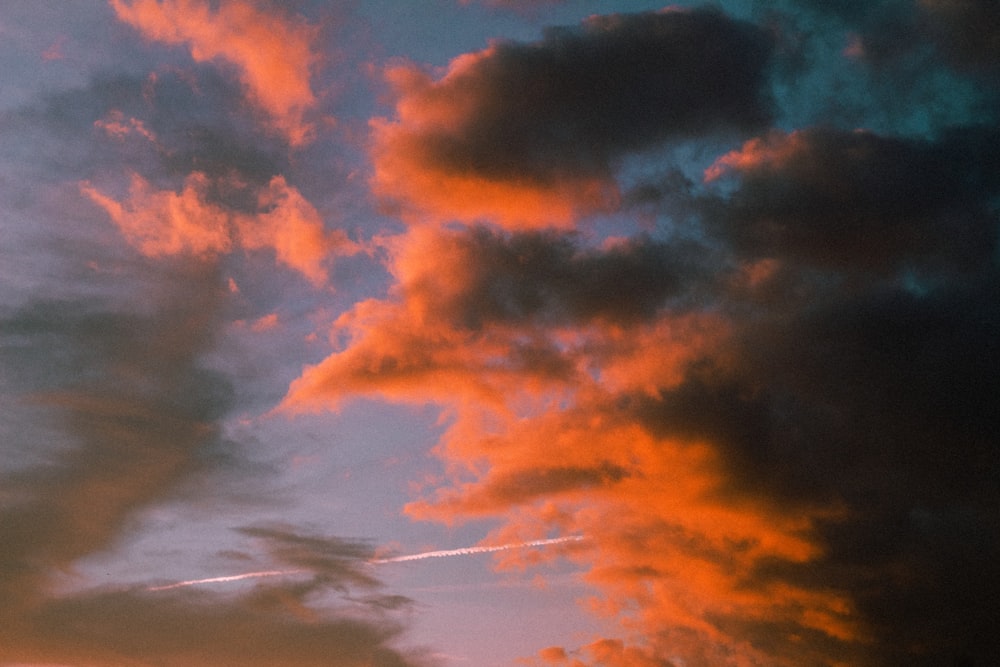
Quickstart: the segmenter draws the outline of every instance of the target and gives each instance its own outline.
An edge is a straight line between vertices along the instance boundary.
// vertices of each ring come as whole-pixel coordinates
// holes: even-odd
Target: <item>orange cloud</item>
[[[289,186],[284,177],[279,175],[272,178],[268,186],[259,193],[258,200],[259,213],[251,216],[240,215],[235,218],[241,244],[247,249],[273,248],[278,261],[300,272],[316,285],[324,283],[328,276],[324,264],[330,257],[352,255],[361,251],[361,247],[350,240],[342,230],[326,231],[322,220],[317,210],[296,188]]]
[[[663,249],[655,245],[618,246],[604,251],[583,251],[559,238],[533,232],[507,236],[480,229],[456,232],[431,226],[415,226],[388,244],[393,254],[390,269],[397,281],[392,299],[363,301],[337,319],[330,338],[349,341],[345,348],[306,370],[290,388],[283,405],[291,411],[323,408],[355,393],[413,402],[482,401],[498,407],[516,395],[540,395],[593,385],[595,380],[624,390],[640,386],[653,391],[651,373],[660,372],[660,387],[670,372],[667,367],[684,363],[696,345],[707,344],[717,323],[713,318],[683,317],[624,330],[612,321],[650,317],[656,302],[670,293],[672,267],[655,255]],[[681,339],[682,331],[691,335],[686,341],[652,356],[643,345]],[[634,290],[627,300],[602,286],[605,279]]]
[[[121,202],[101,192],[88,183],[81,184],[81,192],[106,211],[128,242],[149,258],[183,254],[206,258],[229,252],[239,245],[246,250],[273,249],[277,261],[299,272],[317,286],[328,280],[324,263],[334,256],[352,255],[360,251],[360,246],[350,241],[342,230],[326,231],[318,211],[281,176],[275,176],[258,195],[259,212],[251,215],[232,211],[212,202],[209,193],[212,183],[206,175],[196,172],[187,177],[180,194],[169,190],[159,191],[138,174],[132,174],[128,197]]]
[[[676,314],[643,308],[628,317],[606,318],[609,301],[638,298],[629,292],[590,296],[567,309],[561,296],[536,311],[539,296],[557,294],[565,283],[587,292],[585,281],[575,277],[620,257],[620,246],[609,246],[600,257],[568,251],[559,238],[531,233],[507,237],[474,230],[456,232],[418,225],[393,243],[391,269],[398,281],[389,299],[365,301],[338,318],[331,338],[345,342],[343,348],[304,373],[290,388],[282,407],[290,411],[331,407],[357,394],[410,403],[438,403],[451,421],[436,450],[449,469],[451,483],[406,506],[411,518],[449,523],[486,519],[502,522],[489,540],[518,541],[556,534],[586,534],[587,541],[541,553],[501,555],[501,567],[517,567],[565,553],[588,568],[587,580],[602,592],[593,610],[618,618],[623,628],[644,638],[635,642],[597,643],[575,652],[548,651],[541,658],[548,664],[658,665],[675,654],[689,665],[792,665],[822,661],[822,645],[860,645],[865,636],[846,593],[781,573],[808,571],[824,554],[815,526],[838,515],[830,506],[780,502],[736,483],[722,440],[725,430],[663,429],[648,408],[673,400],[682,407],[696,368],[710,357],[716,373],[727,372],[734,333],[726,317],[716,312]],[[505,273],[507,249],[516,248],[514,267],[530,276],[530,287]],[[544,257],[549,270],[538,270],[532,257]],[[479,281],[480,271],[488,271],[493,281]],[[636,272],[646,265],[625,263]]]
[[[731,172],[742,172],[758,170],[774,170],[782,167],[795,157],[809,150],[809,138],[804,132],[794,131],[787,134],[775,132],[764,138],[756,138],[749,140],[739,149],[731,151],[719,158],[704,171],[704,181],[710,182],[718,179]]]
[[[128,199],[120,203],[85,183],[81,187],[81,191],[106,211],[128,242],[146,256],[155,257],[182,254],[205,256],[228,252],[231,247],[231,234],[229,216],[225,210],[205,201],[209,181],[203,174],[194,173],[187,178],[180,193],[156,190],[140,175],[132,173]]]
[[[119,110],[111,110],[104,119],[100,119],[94,122],[94,127],[102,130],[109,136],[121,141],[130,134],[135,133],[145,138],[151,142],[156,143],[156,135],[146,127],[142,120],[132,117],[126,119],[123,113]]]
[[[567,175],[563,177],[540,179],[528,172],[518,176],[516,164],[506,164],[496,172],[489,162],[494,156],[483,155],[482,160],[454,158],[448,154],[450,143],[459,154],[469,139],[462,136],[494,94],[489,77],[490,62],[497,56],[493,47],[480,52],[462,55],[452,60],[445,75],[438,82],[414,65],[407,64],[390,67],[384,74],[397,98],[395,122],[377,118],[372,121],[374,174],[372,185],[377,195],[432,218],[468,222],[490,220],[511,228],[570,227],[581,213],[617,206],[617,187],[606,177]]]
[[[236,67],[241,81],[253,101],[270,116],[272,126],[287,136],[291,144],[297,146],[308,142],[315,129],[304,118],[317,103],[310,85],[310,70],[317,58],[311,47],[317,31],[300,19],[274,15],[245,0],[222,0],[214,10],[208,0],[109,0],[118,18],[140,30],[148,39],[187,46],[197,62],[223,60]]]
[[[402,124],[376,119],[372,121],[374,145],[372,153],[375,168],[371,186],[374,192],[385,201],[423,219],[466,222],[491,221],[512,229],[524,229],[548,227],[571,228],[580,215],[589,211],[614,209],[619,196],[614,184],[598,178],[568,179],[542,184],[525,180],[491,178],[435,164],[413,131]],[[423,111],[411,108],[405,115],[412,117]],[[416,101],[410,99],[406,106],[414,106]]]
[[[588,18],[579,26],[548,30],[541,40],[530,43],[496,41],[484,50],[455,57],[438,79],[410,63],[391,67],[384,73],[396,99],[395,118],[372,121],[373,189],[384,201],[419,219],[471,222],[490,221],[511,229],[551,227],[569,229],[581,215],[618,208],[620,195],[615,173],[623,158],[676,139],[728,129],[758,128],[770,115],[770,105],[763,91],[772,38],[756,26],[731,19],[714,9],[676,10]]]
[[[822,553],[811,533],[813,522],[829,510],[784,507],[730,491],[725,468],[713,443],[654,437],[626,414],[615,414],[613,397],[597,395],[563,411],[551,409],[539,414],[481,420],[477,426],[466,418],[442,438],[440,454],[454,469],[454,486],[408,506],[407,512],[415,518],[452,522],[491,516],[504,522],[492,540],[518,539],[539,534],[585,534],[588,539],[573,556],[591,569],[586,578],[604,594],[594,610],[614,616],[646,638],[653,656],[684,655],[687,665],[794,665],[820,661],[820,653],[809,655],[816,644],[860,641],[864,637],[845,593],[797,584],[765,572],[776,564],[805,568]],[[517,566],[520,553],[503,556],[500,565]],[[799,647],[797,637],[811,636],[813,641]],[[675,646],[686,635],[689,648]]]

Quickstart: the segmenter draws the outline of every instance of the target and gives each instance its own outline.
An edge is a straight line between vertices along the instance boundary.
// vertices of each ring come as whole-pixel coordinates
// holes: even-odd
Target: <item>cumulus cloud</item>
[[[656,315],[673,297],[680,297],[680,283],[690,275],[706,275],[707,269],[691,259],[687,243],[672,245],[646,238],[615,242],[600,248],[588,248],[577,239],[545,232],[504,233],[478,227],[458,231],[416,226],[395,241],[392,268],[397,279],[394,299],[363,301],[337,319],[331,338],[349,341],[346,348],[305,371],[286,397],[285,407],[301,409],[323,404],[348,389],[402,398],[413,391],[419,402],[430,387],[439,387],[443,398],[460,394],[491,401],[518,386],[525,391],[538,391],[572,381],[582,382],[588,370],[586,362],[624,324],[647,325],[651,337],[671,334],[657,329]],[[639,363],[641,335],[637,333],[631,355],[620,354],[617,364],[605,369],[608,381],[636,381],[647,373],[638,367],[656,368],[656,359],[683,356],[668,349]],[[670,325],[681,331],[698,327],[687,318],[678,316]]]
[[[222,208],[205,202],[208,179],[202,174],[193,174],[188,177],[180,194],[169,191],[156,191],[140,174],[132,174],[128,200],[123,204],[104,194],[87,184],[81,184],[81,192],[106,211],[128,242],[145,255],[152,257],[188,253],[198,256],[208,256],[228,251],[231,244],[228,215]]]
[[[618,191],[611,170],[622,156],[676,138],[718,130],[758,128],[770,118],[770,105],[764,87],[772,40],[765,31],[712,10],[671,9],[656,13],[592,17],[577,28],[549,28],[542,40],[534,43],[496,42],[486,50],[457,57],[438,80],[412,64],[397,65],[386,74],[396,96],[396,119],[373,121],[374,190],[384,198],[436,218],[465,220],[490,219],[512,226],[569,226],[577,213],[615,206]]]
[[[151,40],[187,46],[193,59],[199,62],[220,60],[234,66],[251,100],[268,114],[272,126],[284,134],[294,147],[309,142],[314,129],[305,116],[317,103],[310,85],[310,71],[317,59],[312,43],[317,30],[302,19],[269,12],[255,3],[243,0],[226,0],[215,7],[206,0],[110,0],[118,19],[135,27]]]

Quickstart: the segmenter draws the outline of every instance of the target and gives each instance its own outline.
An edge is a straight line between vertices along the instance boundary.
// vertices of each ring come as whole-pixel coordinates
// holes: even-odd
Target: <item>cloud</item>
[[[915,2],[894,1],[878,3],[846,2],[817,2],[809,0],[800,0],[797,4],[806,6],[816,11],[837,16],[858,31],[853,47],[854,55],[878,67],[906,65],[908,61],[915,61],[924,72],[911,82],[919,86],[927,83],[927,69],[944,65],[964,74],[974,75],[979,83],[994,88],[995,74],[1000,63],[1000,49],[997,45],[997,38],[1000,33],[1000,11],[991,0],[919,0]]]
[[[254,3],[241,0],[226,0],[215,7],[205,0],[109,0],[118,19],[135,27],[151,40],[187,45],[195,62],[222,60],[236,67],[240,80],[252,101],[270,116],[270,125],[286,135],[293,147],[309,142],[314,130],[305,116],[317,103],[310,85],[310,71],[318,58],[311,48],[317,31],[299,17],[288,17],[269,13]]]
[[[490,539],[510,543],[549,534],[586,534],[589,539],[566,554],[588,567],[587,580],[602,591],[592,609],[617,618],[636,634],[565,652],[564,664],[617,664],[755,665],[940,663],[974,657],[988,663],[1000,650],[987,629],[997,570],[995,451],[997,377],[995,346],[1000,330],[996,246],[995,136],[986,129],[968,126],[922,140],[827,128],[769,134],[719,158],[710,169],[707,194],[677,193],[704,234],[699,242],[641,236],[593,248],[573,233],[413,226],[392,245],[390,268],[397,282],[386,299],[365,301],[338,318],[331,338],[341,349],[294,381],[284,404],[293,410],[338,405],[356,395],[439,405],[449,426],[436,445],[451,480],[405,508],[412,518],[453,523],[486,518],[500,523]],[[503,553],[500,566],[525,566],[550,556]]]
[[[55,581],[81,558],[109,549],[126,534],[138,511],[171,497],[190,476],[225,459],[211,454],[222,445],[221,419],[230,409],[234,392],[227,377],[200,362],[221,326],[221,304],[227,293],[212,267],[190,262],[145,296],[143,315],[100,302],[32,302],[4,312],[0,321],[0,365],[3,369],[5,402],[16,414],[25,409],[41,409],[66,442],[45,443],[34,430],[2,443],[5,458],[34,450],[38,459],[4,471],[0,503],[0,538],[6,546],[0,558],[0,662],[87,665],[126,664],[198,665],[286,663],[324,666],[335,655],[340,664],[402,667],[429,664],[421,655],[394,648],[402,628],[388,613],[401,605],[393,595],[384,600],[366,564],[372,549],[361,543],[305,534],[285,525],[243,529],[279,565],[308,569],[312,576],[263,586],[235,595],[217,595],[190,589],[154,592],[141,588],[95,588],[67,594],[53,593]],[[337,606],[319,598],[329,590],[342,595],[364,591],[366,597]]]
[[[12,660],[27,661],[55,660],[85,667],[112,663],[168,665],[172,667],[234,664],[253,665],[295,664],[300,665],[329,665],[332,657],[344,666],[409,667],[430,663],[426,659],[408,656],[390,646],[399,630],[390,623],[344,617],[303,619],[295,613],[294,598],[278,587],[260,588],[253,594],[233,599],[194,595],[109,591],[59,600],[10,623],[0,631],[5,644],[3,650]]]
[[[920,0],[919,6],[926,16],[928,30],[950,59],[958,66],[995,72],[1000,68],[1000,7],[987,0]]]
[[[444,403],[459,395],[489,402],[510,391],[543,392],[554,386],[584,381],[586,359],[599,351],[623,324],[649,325],[649,334],[635,333],[633,355],[620,354],[617,363],[605,369],[607,382],[635,382],[646,376],[658,361],[685,355],[680,348],[650,355],[639,350],[646,337],[671,336],[670,332],[656,331],[656,314],[679,293],[682,279],[708,271],[690,260],[686,242],[670,245],[647,238],[611,243],[602,248],[588,248],[572,238],[545,232],[504,233],[477,227],[458,231],[416,226],[394,242],[391,268],[397,280],[392,299],[363,301],[336,319],[331,338],[350,341],[344,350],[307,369],[290,389],[283,406],[292,410],[316,408],[354,391],[422,402],[438,386]],[[693,330],[701,325],[680,315],[670,325],[679,330]]]
[[[905,266],[947,265],[953,269],[974,269],[991,262],[995,233],[991,200],[1000,189],[1000,182],[987,166],[1000,157],[997,133],[985,128],[955,129],[932,141],[886,137],[870,132],[814,128],[749,140],[742,148],[720,157],[706,172],[706,180],[714,181],[728,174],[737,177],[737,188],[719,207],[714,222],[726,240],[748,256],[765,257],[778,252],[783,258],[843,269],[850,266],[877,271],[895,270]]]
[[[467,220],[490,219],[512,227],[570,226],[578,213],[614,207],[618,196],[612,170],[621,157],[667,141],[719,130],[759,128],[771,115],[765,87],[771,39],[761,28],[728,18],[715,10],[668,10],[656,13],[592,17],[577,28],[552,28],[536,43],[496,42],[486,50],[454,58],[444,75],[436,80],[412,64],[391,67],[386,74],[396,96],[396,119],[373,121],[374,191],[384,199],[435,218]]]
[[[39,581],[78,558],[108,545],[132,511],[168,493],[172,485],[195,469],[200,454],[220,443],[216,421],[228,408],[232,388],[223,377],[198,365],[196,356],[211,342],[211,328],[202,326],[213,319],[219,293],[206,288],[178,303],[168,294],[155,316],[143,317],[76,303],[35,303],[4,314],[4,346],[2,362],[10,378],[17,379],[18,401],[40,406],[70,439],[65,448],[52,450],[38,442],[5,443],[5,449],[36,448],[48,464],[27,467],[5,477],[5,486],[18,502],[4,503],[0,525],[7,548],[0,564],[0,583],[6,591],[4,613],[14,613],[32,597],[43,592]]]
[[[180,194],[169,191],[156,191],[140,174],[132,173],[128,200],[123,204],[100,192],[88,184],[81,184],[81,192],[106,211],[128,242],[148,257],[168,256],[183,253],[198,256],[211,256],[229,251],[231,244],[228,215],[222,208],[205,202],[208,180],[203,174],[196,173],[188,177]]]
[[[258,207],[260,212],[255,215],[238,215],[235,220],[241,244],[248,249],[273,248],[278,261],[300,272],[316,285],[325,283],[328,276],[324,265],[331,257],[355,255],[362,250],[361,246],[350,240],[343,230],[327,231],[317,209],[294,187],[289,185],[282,176],[275,176],[258,195]]]
[[[356,254],[361,249],[340,230],[327,232],[317,210],[282,176],[276,176],[258,193],[256,214],[250,215],[211,202],[211,182],[205,174],[195,172],[187,177],[179,194],[170,190],[158,191],[139,174],[132,173],[128,198],[120,202],[101,192],[88,183],[81,184],[81,192],[104,209],[129,243],[147,257],[182,255],[209,258],[228,253],[237,243],[247,250],[271,249],[280,263],[300,272],[315,285],[322,285],[328,278],[325,264],[331,256]]]

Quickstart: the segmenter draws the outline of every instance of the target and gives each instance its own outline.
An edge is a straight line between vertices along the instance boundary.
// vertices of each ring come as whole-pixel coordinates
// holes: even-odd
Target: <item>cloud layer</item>
[[[609,638],[577,649],[554,646],[538,655],[539,664],[668,665],[934,664],[970,659],[988,663],[1000,649],[988,635],[990,599],[997,594],[996,474],[998,293],[996,135],[990,123],[944,128],[925,138],[823,126],[764,131],[709,163],[702,185],[667,178],[647,204],[666,220],[659,234],[595,240],[569,231],[594,205],[581,194],[594,183],[616,193],[620,157],[726,127],[749,131],[767,123],[772,112],[762,83],[772,46],[767,33],[709,10],[592,18],[579,29],[553,29],[537,44],[504,43],[455,59],[437,80],[408,64],[389,72],[397,94],[397,119],[374,123],[375,192],[433,219],[464,221],[467,226],[434,229],[416,225],[394,243],[390,266],[397,281],[388,298],[362,301],[335,321],[331,338],[340,349],[293,382],[284,405],[293,410],[339,405],[356,394],[440,406],[451,424],[437,446],[452,481],[406,507],[412,517],[452,523],[493,517],[500,524],[492,538],[513,541],[549,534],[586,534],[588,541],[565,552],[590,567],[588,579],[603,591],[593,609],[619,618],[638,640]],[[535,196],[529,214],[519,213],[521,190]],[[511,567],[531,563],[509,553],[500,562]],[[610,64],[598,74],[591,57]]]
[[[266,0],[110,0],[102,14],[115,52],[68,89],[42,69],[30,103],[0,110],[0,196],[4,229],[0,327],[0,663],[14,665],[440,665],[449,657],[409,648],[408,619],[442,610],[385,590],[380,575],[419,586],[438,555],[493,553],[497,570],[537,572],[533,583],[561,586],[550,566],[589,591],[581,604],[605,629],[532,646],[502,638],[527,666],[612,667],[984,665],[1000,663],[994,600],[1000,598],[1000,416],[1000,172],[994,11],[988,2],[787,2],[733,16],[721,9],[684,7],[582,18],[573,2],[448,2],[412,26],[436,35],[482,19],[522,37],[451,49],[441,69],[383,56],[364,3],[341,14],[359,54],[334,53],[330,15],[313,3],[296,3],[301,16]],[[420,544],[396,543],[404,556],[377,558],[369,540],[336,537],[349,507],[372,536],[412,529]],[[85,36],[34,40],[39,68],[72,67]],[[476,546],[446,549],[406,521],[442,523],[441,535],[489,534]],[[429,465],[413,451],[383,462],[379,446],[399,433],[438,458]],[[505,613],[482,601],[465,600],[438,618]],[[541,16],[574,16],[575,23],[524,36]],[[332,89],[345,96],[335,124],[320,118]],[[145,559],[169,558],[192,571],[149,572]],[[117,583],[103,564],[128,561],[133,583]],[[256,518],[266,504],[288,522]],[[17,35],[16,7],[0,30]],[[418,406],[403,419],[387,402]],[[176,532],[154,536],[160,520]]]

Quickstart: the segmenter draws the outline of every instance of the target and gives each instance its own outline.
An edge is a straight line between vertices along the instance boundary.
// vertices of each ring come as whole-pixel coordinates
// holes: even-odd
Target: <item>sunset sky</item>
[[[712,5],[616,0],[0,0],[0,667],[891,667],[986,667],[1000,663],[1000,4],[990,0],[722,0]]]

